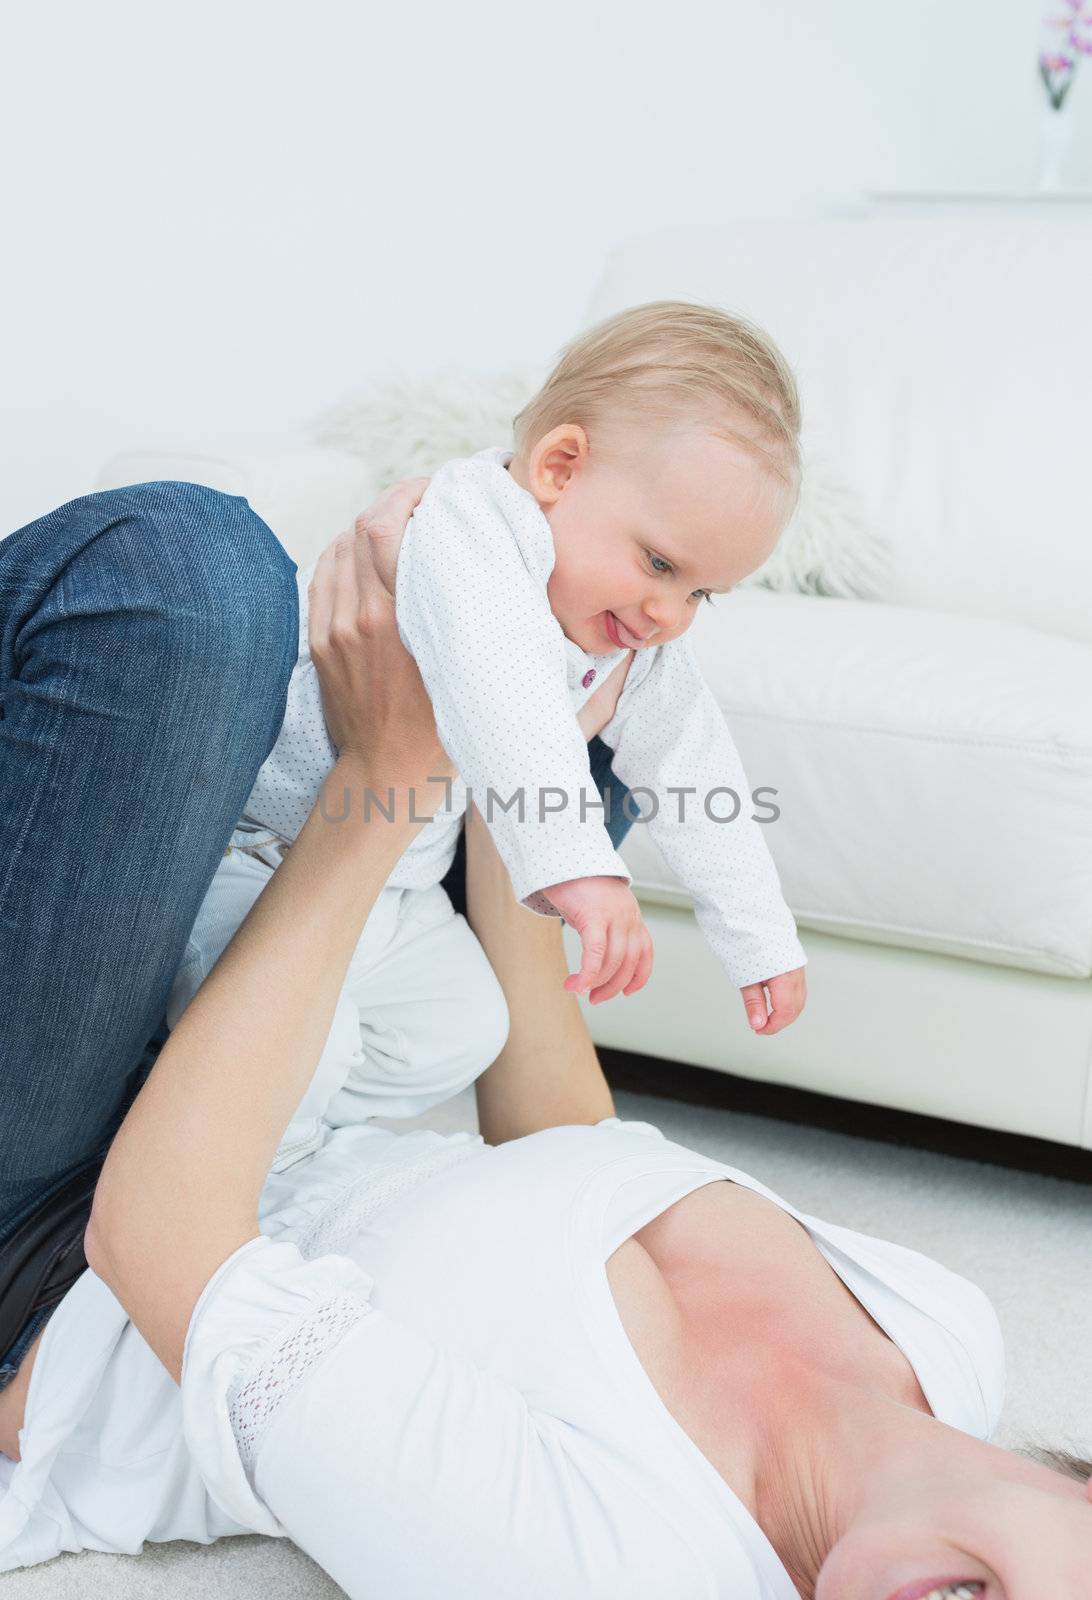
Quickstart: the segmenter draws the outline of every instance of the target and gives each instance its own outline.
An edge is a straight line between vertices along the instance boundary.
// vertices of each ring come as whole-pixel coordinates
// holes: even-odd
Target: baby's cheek
[[[573,612],[571,591],[556,567],[547,582],[547,598],[552,613],[565,632],[569,634],[569,626],[577,620]]]
[[[658,638],[655,642],[660,643],[665,643],[684,634],[692,625],[697,613],[696,605],[693,610],[689,611],[683,621],[676,627],[668,631],[662,638]]]

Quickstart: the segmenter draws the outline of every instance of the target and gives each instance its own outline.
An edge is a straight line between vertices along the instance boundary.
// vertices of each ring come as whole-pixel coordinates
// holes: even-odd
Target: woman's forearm
[[[96,1192],[90,1234],[113,1263],[124,1257],[127,1280],[140,1271],[141,1256],[183,1246],[192,1233],[199,1232],[207,1248],[212,1226],[222,1227],[227,1252],[257,1227],[257,1204],[280,1138],[305,1092],[324,1046],[350,958],[372,905],[419,824],[409,820],[409,796],[399,794],[394,821],[387,821],[374,805],[369,819],[363,814],[367,775],[357,758],[342,756],[326,781],[324,797],[177,1024],[110,1149]]]
[[[537,915],[516,902],[507,871],[476,807],[467,814],[467,917],[504,991],[509,1013],[509,1031],[504,1050],[476,1085],[480,1130],[489,1143],[498,1143],[552,1126],[592,1123],[615,1114],[611,1096],[576,997],[562,987],[568,970],[560,920]]]

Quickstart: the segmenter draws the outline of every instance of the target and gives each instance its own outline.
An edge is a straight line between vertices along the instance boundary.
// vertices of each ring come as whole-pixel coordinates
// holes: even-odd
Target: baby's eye
[[[660,572],[669,572],[673,570],[669,562],[658,556],[649,550],[648,552],[650,563],[655,571]]]
[[[697,590],[692,593],[699,598],[707,601],[708,603],[713,604],[713,597],[711,591],[707,590]]]

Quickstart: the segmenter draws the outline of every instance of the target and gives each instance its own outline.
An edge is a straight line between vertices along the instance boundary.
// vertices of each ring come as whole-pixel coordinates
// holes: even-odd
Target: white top
[[[536,500],[504,468],[512,453],[493,447],[469,459],[451,461],[433,477],[401,543],[396,578],[396,612],[401,638],[416,660],[435,712],[439,735],[459,774],[450,802],[411,842],[389,880],[398,887],[422,888],[440,881],[451,862],[470,788],[509,871],[517,898],[537,913],[557,914],[540,890],[551,884],[586,876],[631,876],[609,839],[576,712],[628,653],[588,654],[566,637],[550,608],[546,588],[556,557],[550,526]],[[806,962],[760,824],[751,819],[750,787],[718,703],[703,678],[686,637],[636,651],[614,716],[601,735],[614,752],[613,770],[635,794],[631,807],[692,897],[699,926],[734,984],[740,987],[797,968]],[[282,729],[247,802],[245,815],[292,840],[300,832],[336,757],[322,714],[320,685],[308,649],[307,594],[313,567],[299,573],[301,636]]]
[[[761,1529],[662,1403],[626,1336],[603,1269],[617,1246],[680,1197],[724,1177],[760,1193],[801,1222],[836,1273],[906,1355],[937,1418],[982,1438],[995,1428],[1003,1394],[1003,1359],[997,1320],[980,1290],[919,1254],[801,1214],[749,1176],[665,1140],[647,1124],[611,1121],[593,1127],[558,1128],[492,1149],[467,1135],[395,1134],[359,1127],[337,1130],[311,1161],[270,1178],[263,1196],[262,1236],[243,1244],[210,1279],[190,1319],[180,1393],[95,1274],[84,1274],[48,1324],[31,1382],[19,1466],[0,1463],[0,1571],[43,1560],[63,1550],[138,1551],[143,1540],[198,1540],[251,1531],[292,1537],[352,1596],[464,1600],[678,1600],[795,1600],[795,1591]]]

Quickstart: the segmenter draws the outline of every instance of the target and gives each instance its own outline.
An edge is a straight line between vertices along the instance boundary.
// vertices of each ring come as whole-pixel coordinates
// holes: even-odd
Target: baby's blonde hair
[[[708,305],[664,299],[628,309],[606,319],[569,343],[542,387],[513,420],[515,454],[525,461],[541,437],[563,423],[579,423],[593,445],[605,425],[647,420],[700,422],[760,454],[796,494],[800,476],[800,404],[795,380],[787,362],[772,341],[755,325]]]

